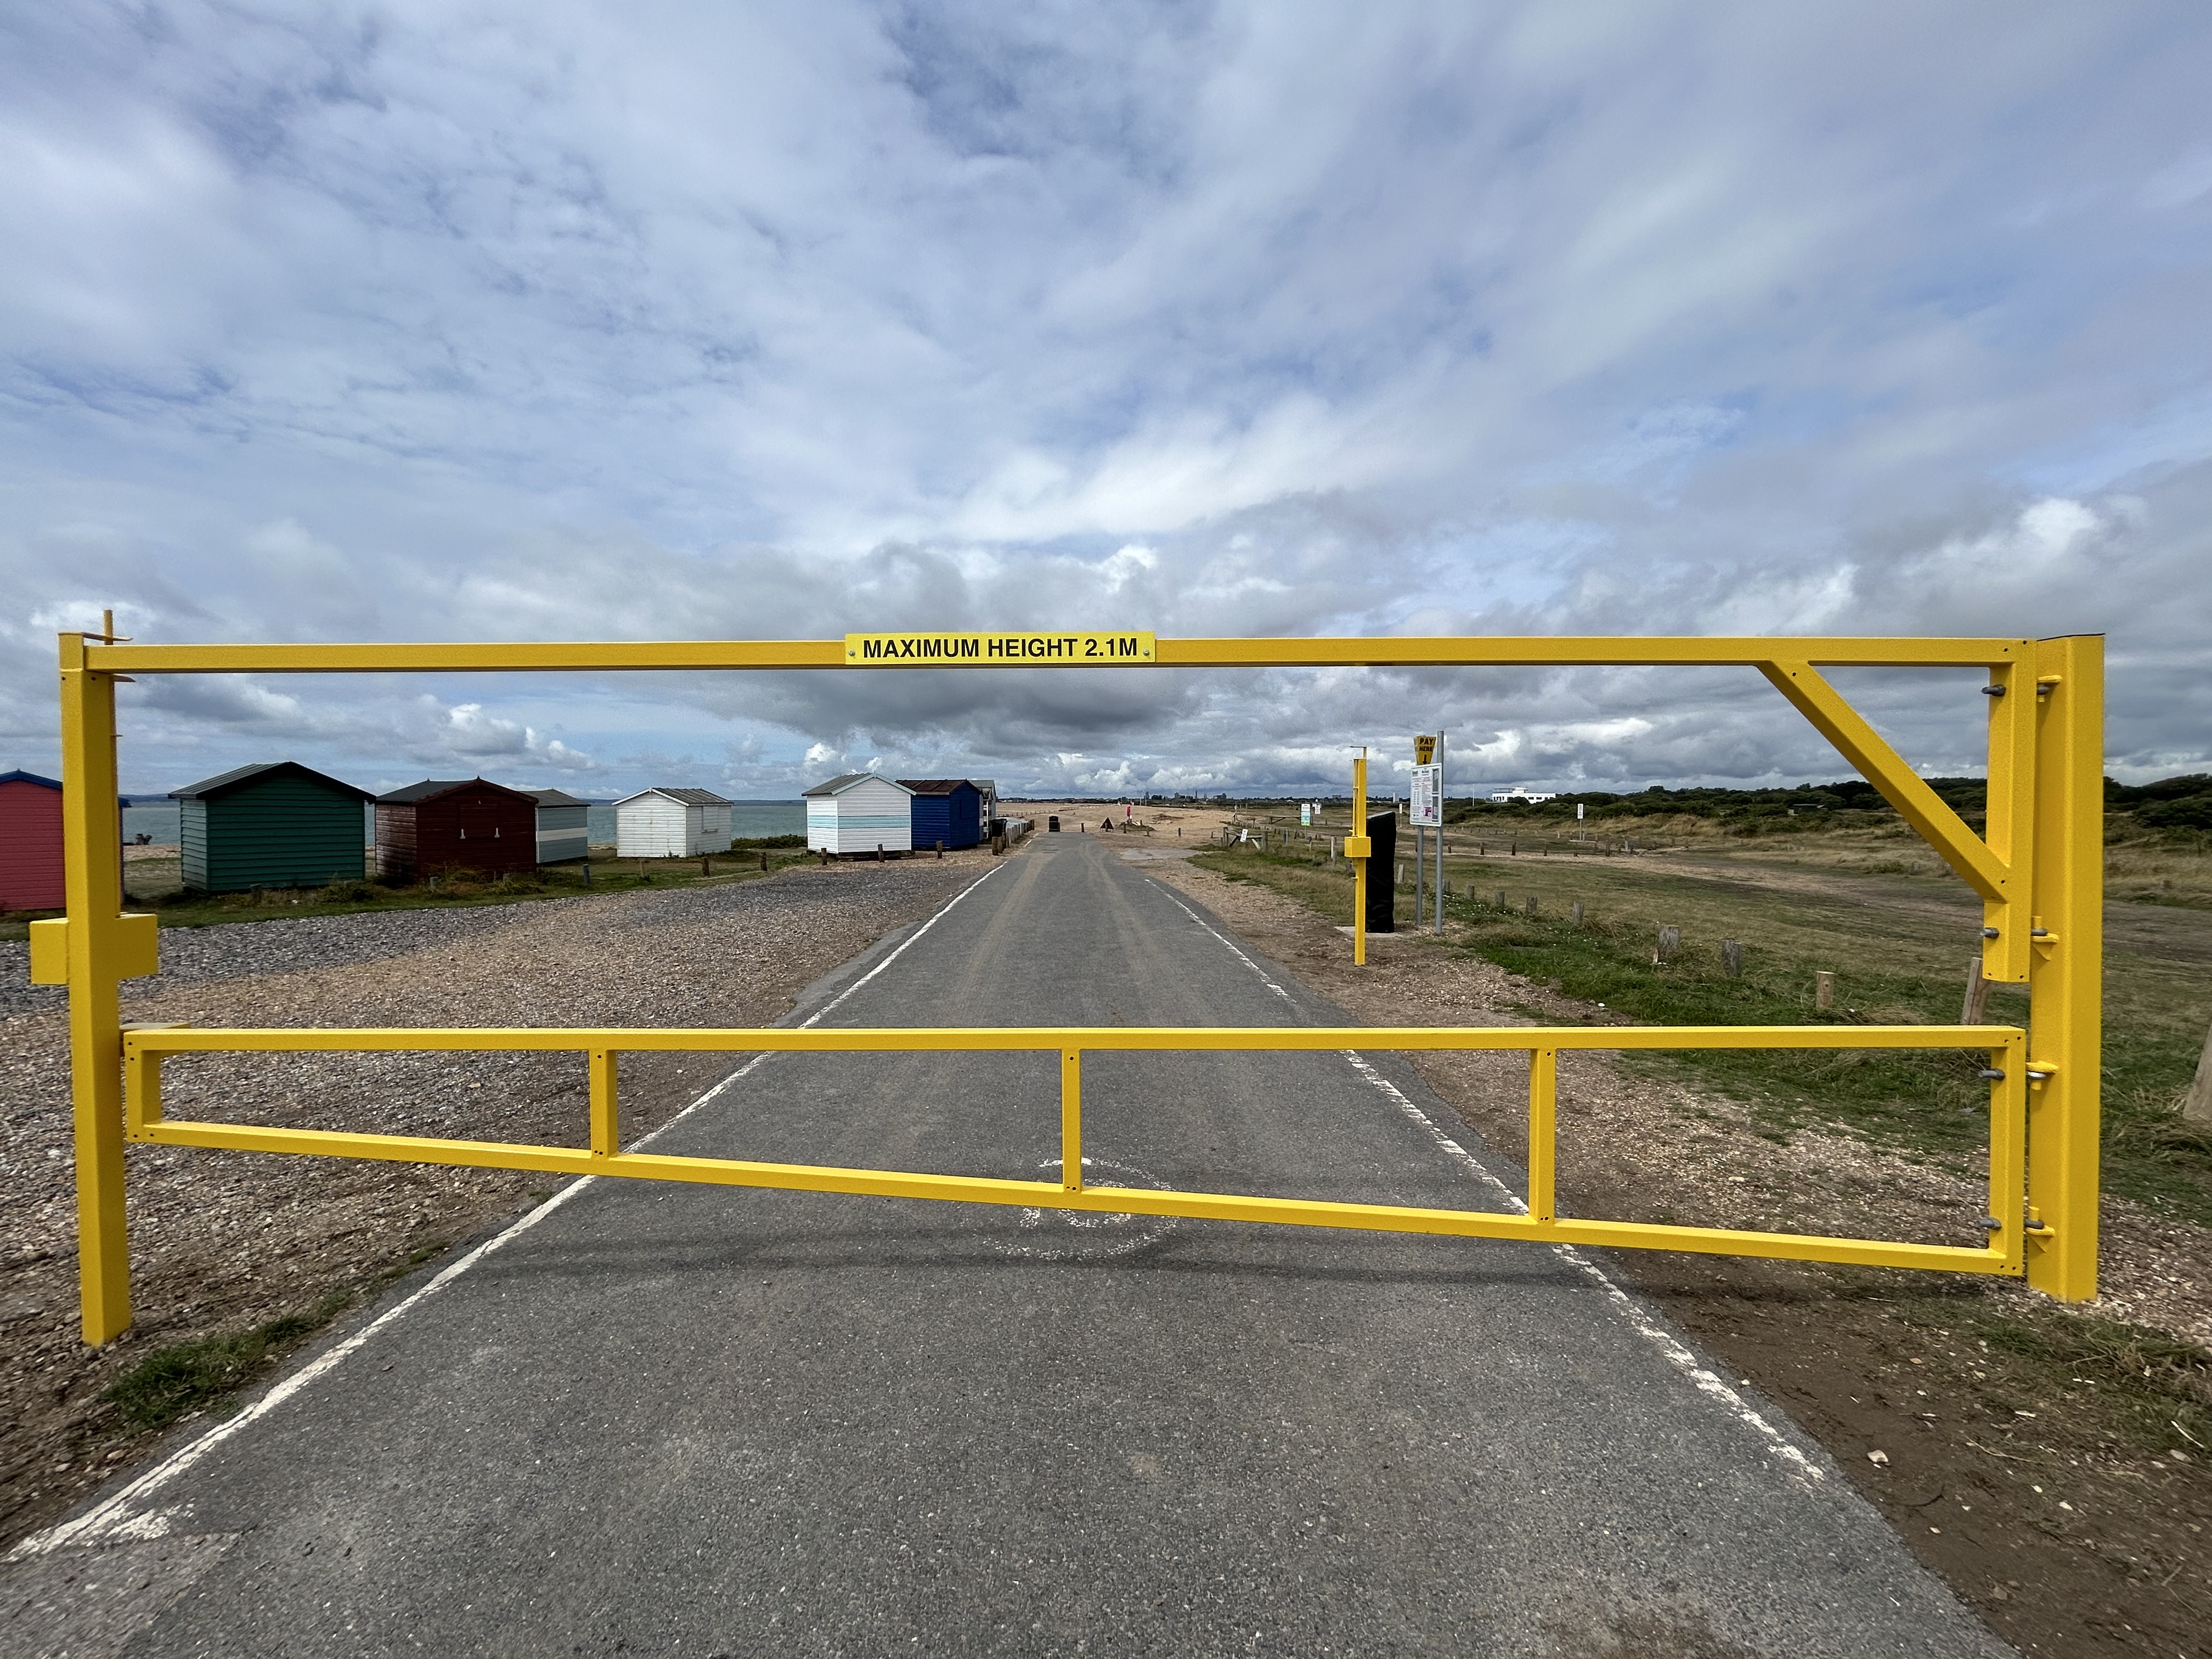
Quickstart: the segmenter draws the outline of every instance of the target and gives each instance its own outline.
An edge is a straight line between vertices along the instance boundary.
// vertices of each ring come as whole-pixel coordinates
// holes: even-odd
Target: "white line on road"
[[[1699,1391],[1720,1403],[1765,1440],[1770,1451],[1793,1473],[1813,1483],[1824,1480],[1824,1471],[1711,1369],[1702,1364],[1688,1347],[1650,1317],[1612,1278],[1576,1247],[1564,1244],[1551,1246],[1556,1256],[1592,1281],[1627,1324]],[[1515,1212],[1527,1214],[1527,1204],[1356,1050],[1342,1052],[1355,1071],[1429,1135],[1438,1149],[1478,1178]],[[1227,949],[1277,995],[1291,1001],[1291,994],[1252,958],[1162,882],[1161,890],[1196,923]]]
[[[213,1426],[83,1514],[31,1535],[13,1547],[5,1559],[10,1561],[46,1554],[64,1547],[149,1540],[166,1535],[179,1513],[174,1509],[141,1512],[140,1504],[233,1437],[331,1370],[387,1326],[441,1291],[475,1265],[526,1232],[601,1177],[586,1176],[574,1180],[497,1235],[438,1273],[430,1281],[276,1384],[234,1416]],[[957,893],[875,966],[800,1024],[811,1027],[892,964],[945,915],[1004,866],[995,866]],[[642,1148],[709,1102],[770,1056],[763,1052],[744,1063],[632,1146]]]

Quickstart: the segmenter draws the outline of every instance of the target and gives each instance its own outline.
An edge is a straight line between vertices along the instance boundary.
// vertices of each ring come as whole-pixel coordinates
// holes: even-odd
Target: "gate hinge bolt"
[[[1981,930],[1982,936],[1986,939],[1997,939],[2001,935],[2000,930],[1992,927],[1986,927]]]
[[[1986,1231],[1995,1232],[2002,1231],[2003,1224],[2000,1219],[1993,1216],[1985,1216],[1983,1219],[1983,1226]]]
[[[1984,1080],[1995,1081],[2003,1080],[2007,1074],[2003,1070],[1993,1067],[1984,1067],[1978,1073],[1978,1077]]]
[[[1991,697],[2003,697],[2006,694],[2006,688],[2001,685],[1986,685],[1981,689],[1983,695]]]

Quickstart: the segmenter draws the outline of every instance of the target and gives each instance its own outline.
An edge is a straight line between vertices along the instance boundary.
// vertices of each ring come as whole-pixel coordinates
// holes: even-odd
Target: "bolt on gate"
[[[2094,1296],[2097,1264],[2102,814],[2102,638],[1484,638],[1155,639],[1151,634],[869,634],[839,641],[349,645],[156,645],[70,632],[60,636],[67,918],[33,924],[33,978],[69,986],[82,1328],[88,1343],[110,1341],[131,1324],[123,1149],[139,1142],[1054,1208],[1749,1255],[2012,1275],[2061,1300]],[[119,981],[157,971],[155,917],[122,912],[114,684],[141,674],[1044,667],[1333,667],[1358,666],[1744,666],[1759,671],[1974,890],[1982,900],[1984,976],[2029,987],[2030,1025],[1514,1028],[320,1029],[125,1028],[119,1018]],[[1562,1051],[1718,1048],[1984,1050],[1990,1088],[1989,1213],[1982,1243],[1950,1245],[1561,1217],[1553,1199],[1555,1072]],[[1085,1050],[1518,1050],[1528,1054],[1529,1149],[1526,1211],[1510,1213],[1121,1188],[1090,1183],[1082,1174],[1080,1073]],[[620,1053],[674,1052],[1056,1051],[1061,1058],[1061,1178],[1057,1183],[623,1152],[615,1103]],[[374,1051],[571,1051],[586,1056],[590,1103],[584,1145],[557,1146],[173,1121],[161,1110],[161,1062],[169,1054]],[[1829,666],[1984,669],[1989,737],[1986,833],[1978,837],[1819,672]]]

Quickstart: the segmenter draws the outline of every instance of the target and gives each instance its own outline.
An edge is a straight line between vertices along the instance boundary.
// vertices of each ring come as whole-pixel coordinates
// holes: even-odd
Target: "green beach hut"
[[[210,892],[321,886],[336,880],[358,880],[363,877],[367,792],[292,762],[247,765],[170,793],[180,803],[182,872],[185,888]]]

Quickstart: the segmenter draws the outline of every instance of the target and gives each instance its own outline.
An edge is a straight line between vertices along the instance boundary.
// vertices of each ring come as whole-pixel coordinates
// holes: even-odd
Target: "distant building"
[[[210,893],[325,885],[334,881],[362,879],[364,870],[364,804],[372,799],[368,792],[292,762],[247,765],[170,793],[179,803],[181,872],[185,888]]]
[[[867,773],[842,775],[801,792],[807,809],[808,848],[840,854],[910,850],[913,846],[913,792],[896,781]]]
[[[541,865],[586,858],[589,852],[588,803],[554,788],[525,791],[536,800],[537,861]]]
[[[1492,792],[1488,798],[1494,804],[1541,804],[1556,799],[1556,793],[1530,793],[1519,785],[1507,790]]]
[[[445,870],[465,870],[491,876],[534,869],[537,864],[538,803],[532,795],[478,778],[461,781],[426,781],[376,798],[376,868],[379,879],[407,882]]]
[[[637,858],[695,856],[729,852],[732,842],[732,802],[710,791],[689,787],[659,787],[642,791],[616,803],[618,856]]]
[[[941,842],[948,850],[974,847],[983,839],[982,793],[969,780],[897,780],[898,785],[910,792],[910,839],[914,849],[930,850]]]
[[[65,906],[62,785],[58,781],[18,769],[0,774],[0,910],[60,909]]]

